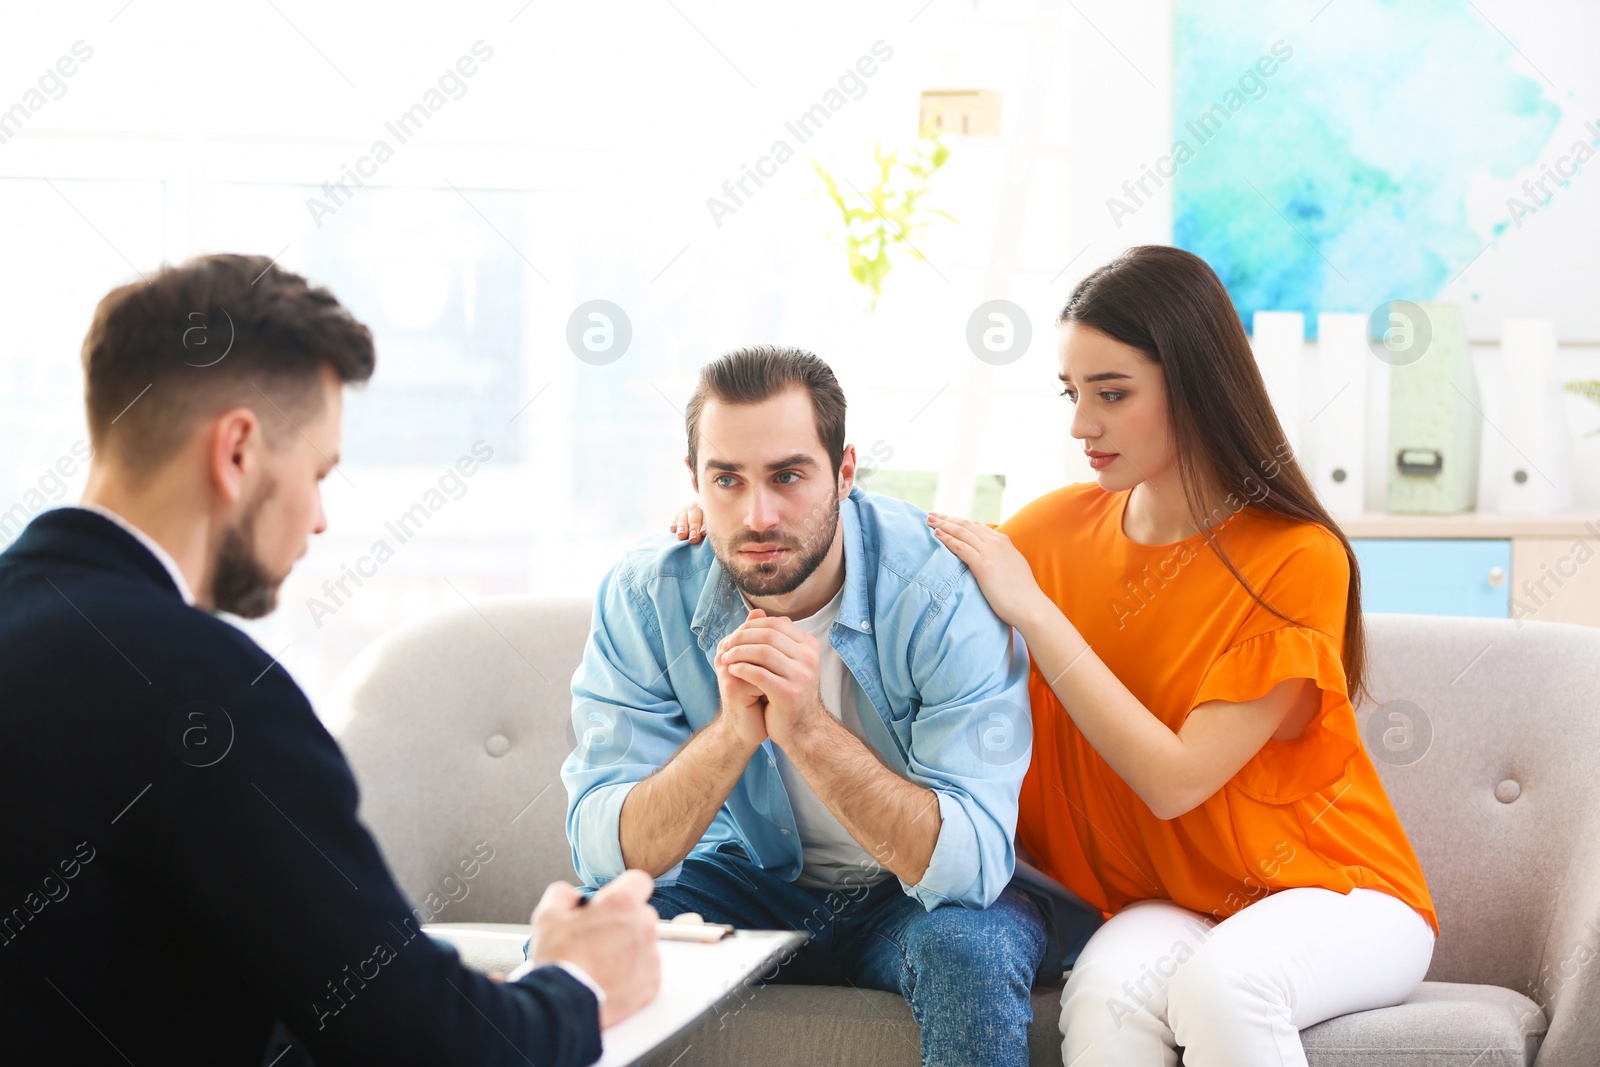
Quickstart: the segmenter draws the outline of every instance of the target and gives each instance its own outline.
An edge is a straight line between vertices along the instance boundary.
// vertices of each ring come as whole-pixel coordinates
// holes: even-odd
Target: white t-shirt
[[[830,888],[848,880],[853,884],[873,885],[887,878],[890,873],[863,848],[827,807],[781,748],[774,744],[775,761],[795,815],[803,852],[803,870],[796,883],[809,888]],[[857,682],[829,641],[829,631],[841,607],[843,586],[827,605],[806,619],[791,619],[796,626],[815,637],[820,644],[819,685],[823,707],[859,738],[864,737],[856,707]],[[754,606],[745,601],[747,610]]]

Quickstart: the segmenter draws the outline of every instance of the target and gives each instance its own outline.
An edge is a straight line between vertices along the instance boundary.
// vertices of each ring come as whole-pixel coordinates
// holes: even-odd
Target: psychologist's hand
[[[927,522],[941,543],[969,568],[993,611],[1006,624],[1022,629],[1043,610],[1054,607],[1039,587],[1027,560],[1012,543],[1009,536],[984,524],[930,512]]]
[[[600,1014],[602,1029],[628,1018],[656,997],[662,980],[657,935],[658,912],[648,903],[655,883],[644,871],[630,870],[600,889],[586,906],[580,907],[578,890],[566,882],[551,883],[533,914],[530,958],[537,966],[562,961],[580,966],[607,994]]]
[[[705,537],[704,513],[697,503],[691,502],[680,511],[670,526],[671,531],[677,533],[680,540],[688,540],[692,543],[698,543]]]
[[[729,671],[729,663],[722,655],[733,635],[729,635],[718,647],[714,665],[720,696],[719,724],[732,731],[744,749],[752,754],[769,735],[766,720],[768,699],[759,687]],[[766,618],[766,613],[757,607],[749,612],[745,625],[752,620]]]

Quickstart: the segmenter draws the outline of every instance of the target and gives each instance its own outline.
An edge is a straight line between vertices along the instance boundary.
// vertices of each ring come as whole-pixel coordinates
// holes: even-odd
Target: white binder
[[[1314,459],[1307,472],[1322,503],[1335,517],[1363,513],[1368,429],[1367,411],[1368,373],[1375,360],[1367,341],[1367,316],[1351,313],[1320,313],[1318,319],[1315,383],[1309,427]]]
[[[1537,514],[1556,512],[1571,507],[1573,497],[1570,448],[1558,372],[1558,349],[1553,323],[1547,319],[1516,318],[1503,321],[1501,343],[1500,412],[1483,436],[1484,462],[1500,513]]]

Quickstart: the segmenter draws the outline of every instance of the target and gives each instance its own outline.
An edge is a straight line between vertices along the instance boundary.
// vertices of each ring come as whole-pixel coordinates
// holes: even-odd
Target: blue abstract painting
[[[1221,276],[1248,328],[1257,310],[1302,311],[1311,337],[1320,311],[1369,312],[1385,299],[1431,300],[1492,244],[1504,226],[1472,219],[1466,205],[1475,183],[1505,180],[1537,162],[1563,115],[1547,85],[1527,73],[1512,42],[1463,0],[1337,0],[1314,16],[1315,5],[1247,0],[1174,0],[1174,138],[1172,172],[1174,243],[1205,258]]]

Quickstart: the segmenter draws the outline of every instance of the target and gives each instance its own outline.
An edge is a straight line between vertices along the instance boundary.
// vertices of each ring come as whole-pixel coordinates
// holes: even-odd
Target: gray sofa
[[[1372,690],[1381,705],[1361,708],[1368,743],[1427,874],[1443,927],[1427,982],[1405,1005],[1333,1019],[1303,1032],[1310,1064],[1596,1067],[1600,1054],[1600,630],[1554,624],[1371,615]],[[520,959],[521,929],[545,883],[574,877],[563,829],[565,794],[557,772],[573,741],[567,688],[587,634],[590,602],[507,596],[400,626],[366,650],[342,677],[326,712],[360,780],[363,816],[381,843],[401,885],[472,965],[506,969]],[[917,1028],[899,995],[861,989],[771,986],[740,991],[652,1059],[659,1065],[833,1064],[918,1064]],[[1059,1066],[1058,987],[1035,992],[1032,1063]]]

